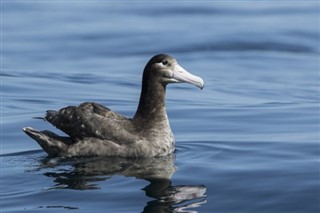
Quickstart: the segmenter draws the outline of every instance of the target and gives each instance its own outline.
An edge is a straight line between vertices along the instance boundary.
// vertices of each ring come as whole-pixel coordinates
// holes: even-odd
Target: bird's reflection
[[[153,198],[154,200],[148,202],[144,208],[143,213],[186,212],[196,212],[189,209],[196,207],[206,202],[206,187],[203,185],[173,185],[171,181],[171,176],[175,173],[176,169],[174,165],[175,155],[173,154],[165,157],[132,159],[115,157],[82,159],[72,159],[72,167],[70,170],[70,160],[67,164],[67,169],[47,172],[43,174],[54,179],[55,184],[54,188],[64,188],[82,190],[99,189],[97,182],[106,180],[115,175],[121,175],[127,177],[134,177],[138,179],[143,179],[149,182],[147,186],[143,188],[147,196]],[[52,159],[46,162],[52,163]]]

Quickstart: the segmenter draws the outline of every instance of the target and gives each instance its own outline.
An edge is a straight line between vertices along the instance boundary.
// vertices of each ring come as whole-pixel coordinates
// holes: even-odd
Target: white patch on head
[[[100,131],[99,130],[95,130],[95,134],[98,135],[100,135]]]

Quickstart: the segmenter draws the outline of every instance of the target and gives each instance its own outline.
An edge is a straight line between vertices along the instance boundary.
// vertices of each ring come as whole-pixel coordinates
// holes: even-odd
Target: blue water
[[[320,212],[320,149],[319,60],[320,44],[319,1],[140,1],[134,3],[127,1],[1,1],[2,52],[1,75],[1,212],[111,212],[116,213],[139,212],[197,212],[201,213],[224,212]],[[167,110],[176,141],[177,151],[174,155],[163,158],[129,160],[117,158],[67,159],[56,162],[48,158],[38,145],[21,131],[22,127],[29,126],[39,129],[57,130],[41,120],[31,119],[36,116],[42,116],[47,109],[57,109],[69,105],[76,105],[85,101],[95,101],[127,116],[134,115],[139,96],[142,70],[149,58],[158,53],[168,53],[175,57],[182,66],[205,80],[205,88],[201,90],[187,84],[169,85],[167,93]]]

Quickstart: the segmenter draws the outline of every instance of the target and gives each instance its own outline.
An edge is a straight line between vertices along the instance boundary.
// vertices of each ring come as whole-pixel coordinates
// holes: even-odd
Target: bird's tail
[[[23,131],[32,138],[38,142],[38,143],[47,154],[52,157],[59,156],[59,154],[64,152],[67,150],[68,146],[71,142],[71,139],[67,137],[62,137],[52,132],[47,130],[43,131],[38,131],[30,127],[25,127],[27,128],[23,128]]]

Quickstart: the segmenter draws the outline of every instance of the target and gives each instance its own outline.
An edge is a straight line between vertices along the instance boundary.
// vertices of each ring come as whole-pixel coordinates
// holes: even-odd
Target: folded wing
[[[74,139],[80,139],[89,137],[93,137],[103,139],[111,140],[119,144],[133,142],[138,139],[134,132],[132,124],[131,119],[125,117],[99,104],[90,102],[86,102],[76,106],[71,106],[63,108],[58,111],[48,110],[45,119],[53,125],[67,134]]]

